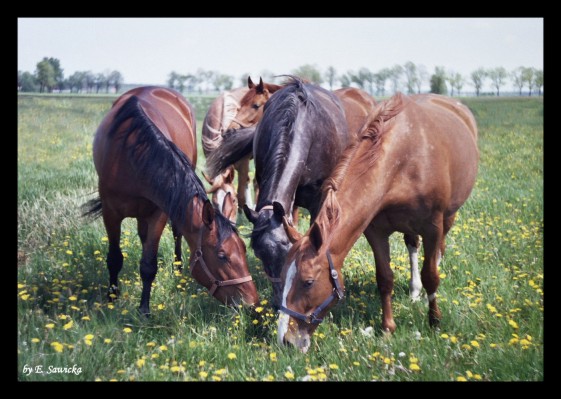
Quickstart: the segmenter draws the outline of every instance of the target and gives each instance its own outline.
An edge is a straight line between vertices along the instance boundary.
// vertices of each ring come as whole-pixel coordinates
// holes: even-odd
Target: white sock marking
[[[294,260],[290,265],[285,280],[283,293],[282,300],[282,306],[286,307],[287,296],[290,291],[294,278],[296,274],[296,265]],[[278,338],[279,345],[283,345],[283,339],[285,335],[288,330],[288,324],[290,316],[279,310]]]
[[[407,247],[409,254],[411,270],[410,293],[411,299],[415,301],[419,299],[422,287],[418,263],[418,249],[413,246],[407,245]]]

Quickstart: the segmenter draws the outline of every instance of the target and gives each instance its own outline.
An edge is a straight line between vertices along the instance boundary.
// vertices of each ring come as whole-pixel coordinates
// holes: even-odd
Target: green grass
[[[395,272],[394,317],[399,329],[389,338],[380,332],[380,302],[376,287],[372,253],[364,238],[360,238],[345,261],[347,300],[335,308],[315,332],[311,349],[306,355],[276,344],[276,317],[266,304],[256,325],[247,312],[222,306],[188,276],[177,275],[172,271],[173,249],[172,233],[166,227],[160,247],[160,269],[153,288],[152,317],[147,321],[136,313],[141,291],[138,269],[140,246],[133,220],[125,220],[121,245],[127,257],[120,277],[122,296],[113,306],[105,300],[108,277],[104,262],[107,244],[101,219],[88,224],[79,217],[79,206],[94,195],[97,179],[91,158],[93,134],[114,98],[105,97],[25,96],[18,96],[18,375],[20,380],[305,380],[455,381],[459,379],[496,381],[543,380],[543,100],[538,98],[494,99],[464,99],[479,121],[481,161],[477,185],[448,236],[447,252],[441,265],[440,305],[444,318],[439,332],[428,327],[426,301],[412,303],[408,296],[408,257],[400,234],[392,236],[392,266]],[[248,249],[250,269],[262,299],[268,299],[272,291],[259,262]],[[195,100],[199,128],[210,98]],[[50,367],[65,367],[79,366],[82,373],[47,373]],[[42,366],[45,373],[22,374],[24,366]],[[249,233],[251,224],[240,214],[239,219],[241,233]],[[306,231],[308,220],[301,217],[299,230]],[[374,331],[370,337],[360,332],[371,325]],[[205,163],[199,151],[199,168]]]

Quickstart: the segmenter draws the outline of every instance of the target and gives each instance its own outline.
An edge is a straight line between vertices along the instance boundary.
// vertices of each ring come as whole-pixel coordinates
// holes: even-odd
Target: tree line
[[[118,93],[124,81],[122,74],[117,70],[94,73],[90,71],[76,71],[65,79],[63,70],[59,59],[50,57],[45,57],[37,63],[34,73],[18,70],[18,91],[27,92],[48,92],[68,90],[71,92],[77,92],[98,93],[101,91],[108,93],[111,91]]]

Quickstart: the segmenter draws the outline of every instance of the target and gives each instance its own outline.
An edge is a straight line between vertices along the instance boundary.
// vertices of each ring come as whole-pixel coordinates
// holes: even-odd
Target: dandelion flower
[[[86,345],[91,346],[93,343],[91,340],[85,339],[84,341]]]
[[[157,310],[161,310],[165,309],[165,305],[163,304],[158,304],[157,308],[159,309]]]
[[[152,341],[150,343],[149,341],[146,345],[146,346],[151,347],[155,347],[156,345],[156,343]]]
[[[94,339],[94,335],[92,334],[88,334],[83,338],[86,340],[92,340]]]
[[[136,364],[138,368],[142,368],[145,364],[145,359],[142,358],[137,360]]]
[[[472,348],[471,346],[467,344],[464,344],[460,347],[463,349],[467,350],[471,350]]]
[[[474,340],[473,340],[470,342],[473,347],[478,348],[480,347],[480,345],[478,341]]]
[[[450,337],[450,342],[453,343],[457,343],[457,337],[453,336]]]
[[[461,382],[465,382],[468,380],[463,376],[458,376],[456,379],[456,381]]]
[[[468,370],[467,372],[466,370],[466,375],[468,378],[472,378],[473,377],[473,373],[472,372]]]
[[[23,301],[27,301],[29,299],[30,295],[28,294],[23,294],[25,295],[21,295],[20,297]]]
[[[419,371],[421,370],[420,366],[416,363],[412,363],[409,365],[409,369],[412,371]]]
[[[257,313],[261,313],[264,309],[263,307],[259,306],[260,307],[256,307],[255,310]]]
[[[204,371],[200,371],[199,374],[200,378],[204,378],[203,379],[207,377],[208,376],[208,372]]]
[[[124,333],[128,334],[132,332],[132,329],[128,327],[125,327],[123,330]]]
[[[237,358],[236,354],[234,353],[228,353],[227,357],[229,358],[227,359],[233,360]]]
[[[51,345],[55,351],[59,353],[63,352],[64,346],[64,345],[56,341],[54,342],[52,342]]]
[[[48,329],[53,329],[55,325],[56,324],[50,323],[49,323],[44,326]]]
[[[168,349],[169,348],[165,345],[162,345],[159,347],[160,351],[167,351]]]
[[[288,371],[286,371],[284,375],[286,378],[290,380],[294,379],[294,374],[292,372]]]
[[[329,368],[333,370],[335,370],[339,369],[339,366],[336,364],[329,364]]]
[[[213,374],[212,379],[213,381],[217,381],[217,382],[222,380],[221,377],[214,375]]]
[[[39,343],[40,341],[40,339],[38,338],[32,338],[31,341],[33,343]]]
[[[482,380],[482,376],[479,374],[474,374],[473,378],[476,380]]]
[[[91,320],[89,316],[84,316],[80,319],[84,321],[89,321]]]
[[[63,325],[63,329],[65,330],[69,330],[73,326],[73,322],[71,319],[67,324]]]
[[[512,319],[508,321],[509,325],[515,329],[518,329],[519,327],[517,323],[513,320]]]
[[[66,253],[66,254],[71,255],[73,255],[73,252],[71,250],[67,250]]]
[[[68,298],[70,301],[76,301],[77,299],[77,297],[73,295]]]
[[[449,335],[445,333],[443,333],[439,336],[444,339],[448,339],[449,337]]]
[[[277,354],[275,352],[271,352],[273,353],[270,353],[269,357],[270,357],[271,362],[276,362],[277,360]]]
[[[385,357],[383,362],[388,365],[391,364],[391,359],[389,357]]]
[[[105,344],[109,344],[113,341],[111,339],[107,338],[105,338],[104,341]]]

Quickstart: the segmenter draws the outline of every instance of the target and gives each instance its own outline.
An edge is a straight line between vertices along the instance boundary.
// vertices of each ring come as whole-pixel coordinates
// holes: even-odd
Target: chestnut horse
[[[151,286],[157,272],[157,254],[160,238],[167,221],[171,219],[176,240],[176,257],[181,258],[180,236],[186,237],[191,253],[190,265],[192,276],[220,301],[226,304],[248,303],[253,304],[258,301],[256,289],[248,270],[245,245],[228,220],[215,210],[207,197],[202,183],[196,175],[193,167],[197,154],[195,120],[191,106],[179,93],[168,89],[153,87],[140,87],[127,92],[117,99],[97,130],[93,146],[93,157],[99,180],[98,188],[99,198],[90,201],[88,214],[94,216],[102,215],[109,240],[109,250],[107,259],[110,281],[109,295],[111,299],[118,295],[118,276],[123,264],[123,256],[120,249],[121,222],[125,217],[137,218],[139,236],[142,243],[142,257],[140,263],[140,272],[143,284],[142,295],[139,310],[148,315]]]
[[[282,285],[279,277],[285,257],[291,245],[282,225],[283,219],[292,224],[292,215],[285,216],[285,210],[291,210],[296,206],[301,206],[309,210],[313,221],[319,209],[321,196],[321,185],[335,166],[339,156],[350,142],[345,115],[340,101],[333,93],[313,84],[305,83],[296,77],[274,94],[265,105],[263,117],[256,127],[241,129],[225,136],[221,146],[215,150],[207,160],[207,170],[214,176],[229,165],[253,153],[257,181],[259,186],[256,209],[252,210],[245,205],[244,212],[254,226],[251,237],[251,245],[257,257],[263,261],[265,271],[273,285],[273,305],[277,307],[280,303]]]
[[[389,236],[396,230],[413,237],[422,236],[424,259],[421,279],[429,300],[429,324],[436,327],[442,317],[437,305],[436,293],[439,283],[438,265],[444,252],[445,238],[454,221],[457,211],[468,198],[474,185],[478,167],[477,129],[475,119],[468,109],[456,100],[436,95],[416,95],[409,98],[398,94],[377,107],[371,114],[360,135],[359,141],[346,150],[332,174],[323,185],[323,203],[316,220],[303,238],[285,223],[290,238],[297,239],[286,259],[282,274],[284,285],[278,332],[279,343],[290,343],[306,353],[310,345],[310,337],[328,310],[344,296],[344,284],[341,271],[344,259],[360,235],[364,233],[373,251],[376,265],[376,277],[382,304],[382,329],[392,333],[397,328],[392,316],[391,297],[393,286],[393,273],[390,267]]]
[[[224,92],[213,101],[205,117],[202,130],[203,150],[206,158],[220,145],[224,133],[228,130],[252,126],[259,122],[262,116],[264,103],[269,99],[270,95],[281,87],[273,84],[263,83],[262,78],[256,86],[248,76],[248,87],[235,89],[231,91]],[[241,208],[246,205],[253,207],[252,197],[250,193],[249,163],[250,157],[246,157],[229,167],[216,176],[210,177],[203,173],[204,178],[210,183],[212,187],[207,191],[213,194],[213,202],[219,210],[223,210],[223,199],[226,193],[231,192],[236,204]],[[234,190],[232,183],[235,176],[234,169],[238,171],[238,195]],[[236,223],[237,211],[226,215],[232,222]]]

